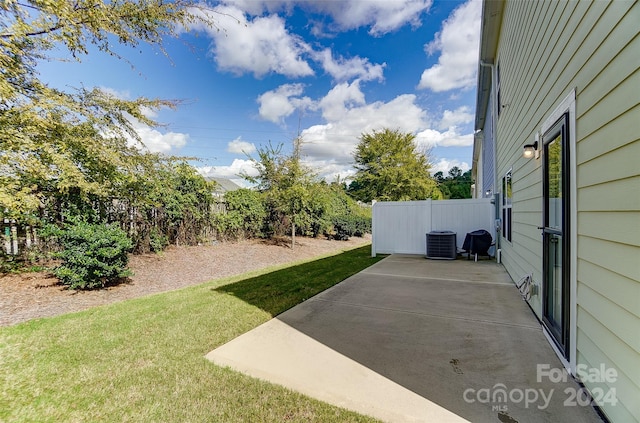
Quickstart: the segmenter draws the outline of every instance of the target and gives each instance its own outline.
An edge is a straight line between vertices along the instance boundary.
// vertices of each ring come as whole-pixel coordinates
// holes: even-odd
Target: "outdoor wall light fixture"
[[[523,156],[524,158],[529,159],[533,158],[535,155],[537,151],[538,144],[539,143],[535,142],[531,144],[524,145]]]
[[[539,143],[539,136],[540,135],[536,134],[534,143],[524,145],[523,150],[523,156],[525,159],[529,159],[533,158],[538,159],[539,155],[538,147]]]

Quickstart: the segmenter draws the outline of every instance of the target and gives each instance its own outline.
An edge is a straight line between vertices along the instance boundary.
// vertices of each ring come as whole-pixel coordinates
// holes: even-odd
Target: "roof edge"
[[[504,7],[504,0],[486,0],[483,2],[481,24],[481,35],[479,55],[476,108],[475,130],[480,130],[484,129],[486,112],[491,92],[491,68],[481,65],[482,62],[490,64],[495,64],[498,42]]]

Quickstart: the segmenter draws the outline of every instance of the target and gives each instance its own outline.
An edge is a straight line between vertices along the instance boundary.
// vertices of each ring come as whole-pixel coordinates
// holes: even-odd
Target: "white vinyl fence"
[[[376,202],[373,206],[372,235],[372,255],[400,253],[405,254],[426,254],[426,234],[432,231],[443,231],[447,230],[456,232],[456,238],[457,248],[461,248],[466,234],[475,230],[484,229],[491,233],[494,241],[496,237],[495,222],[495,209],[491,198],[484,199],[404,201],[400,202]]]

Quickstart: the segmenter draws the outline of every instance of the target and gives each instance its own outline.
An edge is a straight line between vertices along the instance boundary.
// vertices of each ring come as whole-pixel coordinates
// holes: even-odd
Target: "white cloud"
[[[398,29],[406,24],[416,27],[420,25],[420,16],[430,8],[432,0],[369,0],[365,1],[335,1],[313,2],[313,8],[332,15],[338,30],[347,30],[356,29],[363,26],[370,26],[369,33],[374,36],[380,36]]]
[[[357,172],[354,169],[351,162],[339,162],[333,159],[329,160],[310,160],[308,157],[302,160],[304,164],[312,168],[314,171],[320,178],[330,182],[336,181],[338,178],[342,181],[351,177]]]
[[[458,134],[456,127],[453,126],[443,133],[433,129],[426,129],[416,134],[416,143],[423,148],[442,147],[468,147],[473,145],[473,134],[468,134],[464,135]]]
[[[325,119],[330,122],[342,119],[349,109],[366,104],[364,94],[360,89],[360,81],[358,80],[351,83],[340,83],[329,91],[326,96],[319,101],[319,106]]]
[[[137,121],[133,121],[132,124],[137,133],[141,139],[142,145],[136,140],[129,138],[129,144],[140,149],[145,149],[152,153],[169,153],[186,145],[189,140],[189,134],[171,132],[163,133],[156,129],[152,128]]]
[[[288,14],[296,4],[296,3],[305,4],[307,0],[296,1],[286,0],[223,0],[222,3],[236,7],[253,16],[261,15],[265,13],[274,13],[283,12]]]
[[[244,141],[239,136],[238,138],[228,143],[227,150],[229,153],[240,154],[250,154],[256,151],[256,147],[255,144]]]
[[[350,59],[346,59],[343,57],[334,58],[331,50],[327,48],[319,52],[313,54],[315,60],[321,63],[324,70],[337,81],[346,81],[356,78],[364,81],[377,80],[382,81],[384,78],[383,71],[386,64],[371,64],[367,58],[354,57]]]
[[[315,38],[320,39],[331,39],[336,38],[337,34],[335,32],[331,32],[327,27],[327,23],[323,20],[316,20],[310,19],[308,24],[310,28],[310,32]]]
[[[415,104],[416,97],[412,95],[401,95],[388,102],[377,102],[366,104],[365,98],[359,87],[359,81],[357,80],[350,84],[346,83],[340,84],[333,88],[319,103],[326,124],[312,126],[302,131],[301,135],[303,140],[302,151],[306,156],[307,161],[325,169],[321,173],[334,175],[338,173],[337,169],[342,167],[340,172],[343,176],[351,172],[352,154],[359,141],[359,137],[364,133],[384,128],[398,129],[404,132],[414,133],[427,125],[426,112]]]
[[[401,131],[416,134],[416,144],[420,150],[435,147],[462,147],[471,146],[473,142],[473,134],[460,134],[455,124],[463,124],[473,118],[468,107],[461,107],[455,110],[445,110],[441,119],[434,124],[447,127],[446,130],[431,129],[433,123],[429,121],[427,111],[416,104],[417,99],[415,95],[409,94],[400,95],[387,102],[379,101],[368,104],[360,86],[360,79],[350,82],[344,82],[336,85],[323,97],[316,101],[304,97],[304,101],[320,111],[325,123],[309,127],[301,131],[303,160],[324,178],[331,181],[339,175],[343,178],[353,175],[353,152],[362,134],[385,128],[397,129]],[[304,87],[299,84],[286,84],[261,96],[261,116],[276,122],[291,114],[296,108]]]
[[[300,77],[314,74],[309,64],[300,57],[310,51],[310,47],[299,37],[289,33],[285,27],[285,21],[277,15],[259,16],[250,20],[240,8],[232,6],[216,6],[211,13],[210,19],[215,21],[219,28],[210,28],[201,24],[193,25],[192,29],[204,31],[213,39],[212,52],[214,58],[220,69],[240,74],[248,72],[260,77],[272,72],[291,77]],[[200,9],[194,8],[191,13],[203,16],[206,12]]]
[[[128,144],[133,147],[153,153],[168,153],[176,150],[186,145],[189,140],[189,134],[174,132],[171,131],[164,133],[145,124],[128,114],[125,115],[141,140],[137,140],[125,133]],[[101,91],[116,98],[126,100],[131,98],[130,91],[120,91],[107,87],[98,87]],[[149,119],[156,120],[158,117],[158,110],[143,106],[141,109],[142,114]]]
[[[459,160],[448,160],[443,158],[433,165],[430,172],[433,175],[438,172],[442,172],[445,177],[448,175],[449,170],[453,168],[453,167],[457,167],[462,170],[463,173],[467,171],[471,168],[468,163],[464,162],[460,162]]]
[[[258,172],[251,160],[246,159],[234,159],[231,165],[227,166],[207,166],[198,168],[198,170],[204,177],[216,177],[232,179],[243,179],[238,176],[244,173],[250,176],[257,176]]]
[[[475,115],[471,111],[470,107],[466,106],[463,106],[453,111],[449,110],[445,110],[442,118],[439,125],[439,129],[447,129],[454,126],[466,124],[474,121]]]
[[[315,107],[313,101],[308,97],[299,97],[304,91],[304,84],[284,84],[276,89],[266,92],[259,96],[257,100],[260,105],[259,110],[259,116],[263,119],[279,124],[283,124],[283,119],[291,115],[297,109],[302,110]]]
[[[221,70],[232,72],[237,74],[252,73],[257,77],[262,77],[272,72],[293,78],[314,75],[313,71],[305,57],[316,61],[337,81],[345,81],[357,78],[364,81],[375,80],[383,81],[385,64],[371,64],[367,58],[334,56],[328,47],[317,52],[299,36],[288,31],[283,18],[273,12],[291,9],[293,2],[278,1],[268,2],[239,0],[216,6],[212,11],[196,8],[192,8],[192,13],[216,22],[216,26],[212,28],[200,23],[192,24],[192,29],[206,32],[212,39],[211,54]],[[321,2],[315,3],[303,1],[299,5],[321,12],[330,14],[339,30],[348,30],[369,25],[371,35],[380,35],[398,28],[407,23],[418,26],[420,15],[430,7],[431,0],[370,0],[359,2]]]
[[[141,109],[142,114],[146,117],[150,119],[154,119],[158,118],[158,111],[145,106],[142,106]]]
[[[266,12],[272,13],[282,11],[289,12],[294,5],[331,15],[334,21],[332,31],[352,30],[365,26],[370,26],[369,33],[375,36],[379,36],[398,29],[406,24],[416,27],[420,25],[420,16],[430,8],[433,0],[377,0],[355,1],[317,1],[301,0],[296,2],[285,0],[229,0],[225,2],[254,15],[260,15]]]
[[[481,8],[482,2],[478,0],[471,0],[454,10],[448,19],[443,23],[441,31],[435,35],[435,40],[425,46],[427,53],[432,54],[439,51],[440,55],[438,63],[423,72],[418,87],[422,89],[427,88],[437,92],[447,91],[453,89],[473,87],[476,82],[476,74],[478,62],[478,53],[480,33]]]
[[[127,90],[118,90],[108,87],[103,86],[99,86],[98,89],[104,93],[119,99],[127,100],[131,99],[131,93]]]

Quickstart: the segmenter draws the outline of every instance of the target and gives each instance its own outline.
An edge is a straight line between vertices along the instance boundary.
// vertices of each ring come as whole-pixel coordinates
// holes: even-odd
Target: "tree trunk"
[[[295,223],[292,222],[292,230],[291,235],[292,239],[292,243],[291,247],[293,251],[294,248],[295,242]]]

